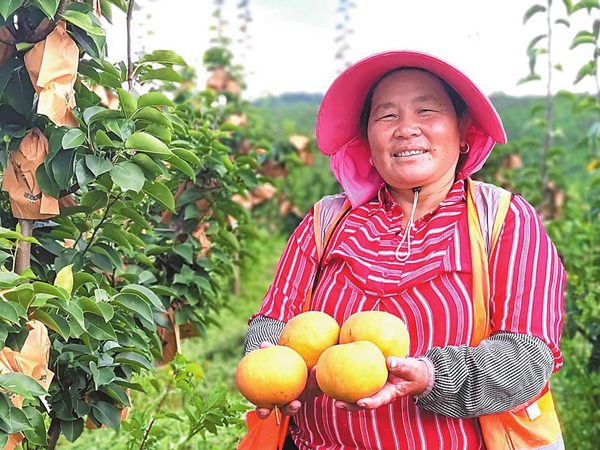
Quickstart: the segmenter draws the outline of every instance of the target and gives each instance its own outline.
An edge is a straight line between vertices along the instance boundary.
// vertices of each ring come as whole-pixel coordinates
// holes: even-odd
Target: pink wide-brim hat
[[[364,101],[371,86],[389,71],[403,67],[413,67],[427,70],[435,74],[452,86],[465,102],[472,120],[466,134],[466,140],[471,149],[458,177],[463,179],[480,169],[488,157],[495,143],[507,143],[506,135],[500,118],[491,102],[473,82],[459,70],[438,58],[424,53],[412,51],[389,51],[368,57],[354,64],[338,76],[326,93],[319,110],[316,129],[317,144],[322,153],[330,156],[330,162],[333,173],[344,189],[353,207],[358,207],[372,198],[383,183],[383,179],[369,161],[371,152],[368,141],[362,137],[359,127],[359,118]]]

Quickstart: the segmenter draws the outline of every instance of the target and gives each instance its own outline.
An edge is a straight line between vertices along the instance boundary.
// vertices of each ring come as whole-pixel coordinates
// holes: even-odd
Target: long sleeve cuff
[[[427,351],[424,360],[429,359],[433,367],[433,388],[415,398],[416,405],[424,409],[451,417],[462,418],[473,417],[507,411],[529,400],[539,393],[546,384],[553,370],[554,358],[548,346],[538,338],[522,334],[499,332],[484,340],[477,347],[461,346],[435,347]]]
[[[259,348],[260,344],[265,341],[277,345],[281,334],[285,325],[285,323],[281,321],[264,316],[256,316],[249,324],[244,343],[245,349],[245,354],[250,352]]]

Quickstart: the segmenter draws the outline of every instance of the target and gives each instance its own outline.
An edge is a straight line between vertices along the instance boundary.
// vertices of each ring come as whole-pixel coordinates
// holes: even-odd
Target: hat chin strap
[[[412,212],[404,234],[395,252],[396,259],[400,262],[406,262],[410,256],[411,250],[411,232],[413,227],[414,221],[414,216],[416,209],[418,201],[418,197],[421,187],[413,187],[414,196]],[[408,246],[406,255],[402,257],[400,255],[400,249],[405,240],[407,240],[407,246]]]

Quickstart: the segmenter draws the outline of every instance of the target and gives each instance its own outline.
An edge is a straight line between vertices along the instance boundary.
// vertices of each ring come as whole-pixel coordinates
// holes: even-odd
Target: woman
[[[325,251],[310,309],[327,312],[341,324],[354,312],[378,309],[399,316],[407,325],[411,340],[408,358],[388,358],[389,380],[381,391],[352,405],[321,395],[312,372],[304,395],[282,408],[283,414],[294,415],[290,438],[299,449],[398,449],[485,448],[482,432],[485,416],[511,410],[539,396],[553,371],[559,370],[563,360],[558,346],[563,318],[564,268],[534,209],[521,196],[513,195],[496,243],[489,257],[490,290],[489,305],[490,335],[474,347],[473,274],[467,208],[466,177],[480,169],[496,142],[507,142],[500,118],[487,98],[463,73],[434,57],[416,52],[385,52],[360,61],[339,76],[325,95],[318,117],[317,138],[321,152],[331,155],[331,167],[352,207],[336,227]],[[301,312],[318,268],[312,210],[292,235],[283,254],[276,275],[259,311],[251,319],[246,341],[246,351],[256,349],[263,340],[275,344],[285,323]],[[532,424],[536,417],[537,402],[526,408]],[[562,448],[560,437],[554,437],[550,448]],[[257,408],[258,417],[267,418],[270,410]]]

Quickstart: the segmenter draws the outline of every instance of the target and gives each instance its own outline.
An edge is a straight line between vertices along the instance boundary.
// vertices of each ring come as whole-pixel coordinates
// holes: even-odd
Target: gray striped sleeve
[[[260,343],[267,341],[276,345],[283,330],[285,323],[281,321],[264,316],[256,316],[250,323],[245,338],[244,346],[246,354],[259,348]]]
[[[430,359],[434,368],[434,382],[432,390],[427,395],[415,399],[415,403],[420,407],[432,412],[456,418],[465,418],[497,413],[509,410],[528,401],[540,392],[546,384],[553,370],[554,360],[552,353],[548,346],[538,338],[528,335],[504,332],[499,332],[482,341],[478,347],[461,346],[435,347],[427,351],[424,356]]]

